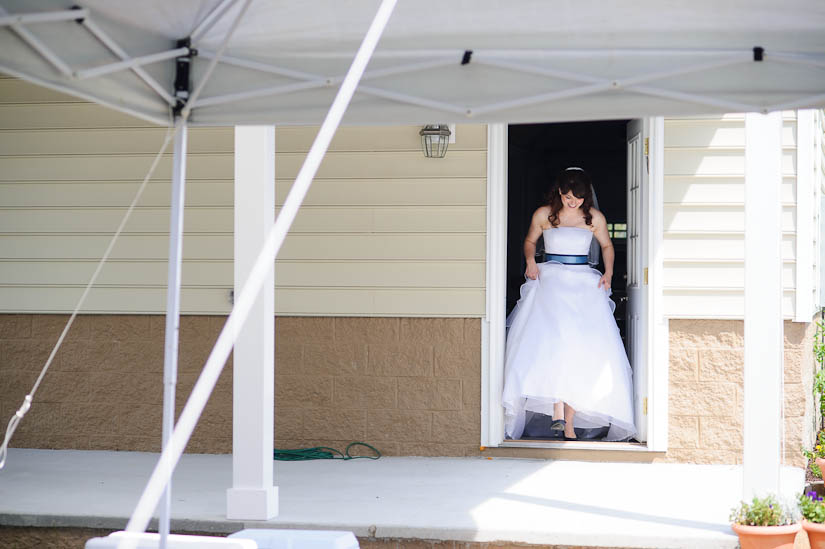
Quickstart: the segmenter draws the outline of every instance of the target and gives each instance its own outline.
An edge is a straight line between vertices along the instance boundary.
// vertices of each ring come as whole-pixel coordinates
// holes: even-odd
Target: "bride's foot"
[[[577,437],[574,430],[572,428],[570,429],[565,428],[564,431],[564,440],[568,441],[571,440],[577,440]]]

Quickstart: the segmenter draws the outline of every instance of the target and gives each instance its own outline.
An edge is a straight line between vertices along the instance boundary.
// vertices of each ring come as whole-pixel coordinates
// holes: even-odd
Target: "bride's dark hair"
[[[545,198],[547,206],[549,204],[551,210],[548,218],[552,226],[555,227],[559,225],[559,213],[563,206],[561,195],[566,194],[572,191],[573,195],[584,200],[580,208],[584,216],[585,222],[588,226],[592,224],[592,215],[590,210],[593,206],[593,198],[590,178],[584,170],[577,168],[569,168],[562,171],[557,175],[556,182]]]

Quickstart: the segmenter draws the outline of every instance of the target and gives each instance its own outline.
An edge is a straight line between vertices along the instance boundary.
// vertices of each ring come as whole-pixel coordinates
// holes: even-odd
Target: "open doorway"
[[[523,243],[532,215],[536,208],[545,203],[545,195],[552,187],[559,171],[571,166],[581,167],[590,175],[598,201],[598,208],[605,214],[616,254],[614,263],[613,292],[612,298],[616,304],[614,316],[626,349],[631,357],[632,336],[628,335],[628,203],[628,136],[629,120],[589,122],[512,125],[508,126],[508,159],[506,311],[508,315],[519,299],[519,289],[524,281],[525,261],[523,254]],[[551,432],[549,417],[536,414],[529,419],[522,440],[552,440],[559,437],[559,432]],[[583,440],[600,440],[607,432],[607,428],[577,430],[578,437]],[[600,263],[599,270],[604,271],[604,264]],[[537,250],[543,249],[540,239]]]

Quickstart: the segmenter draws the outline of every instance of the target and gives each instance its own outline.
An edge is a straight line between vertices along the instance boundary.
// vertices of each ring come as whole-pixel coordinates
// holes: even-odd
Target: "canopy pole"
[[[162,430],[162,446],[166,450],[174,428],[175,410],[175,399],[178,359],[182,252],[187,144],[187,122],[181,117],[177,117],[173,153],[172,193],[171,192],[167,293],[164,359],[164,384]],[[160,548],[165,549],[168,534],[170,530],[171,492],[171,469],[166,470],[169,480],[164,491],[159,520]]]
[[[292,223],[348,106],[381,35],[391,15],[397,0],[383,0],[323,123],[275,223],[267,235],[265,243],[254,264],[232,311],[216,342],[181,414],[167,446],[163,450],[148,482],[126,527],[127,532],[144,532],[148,525],[153,511],[160,499],[170,475],[181,456],[231,351],[237,326],[242,326],[252,307]],[[122,546],[134,546],[137,542],[124,540]]]

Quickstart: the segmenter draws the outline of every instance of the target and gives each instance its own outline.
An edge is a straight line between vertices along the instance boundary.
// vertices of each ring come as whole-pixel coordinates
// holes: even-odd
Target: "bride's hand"
[[[539,272],[536,262],[529,262],[526,269],[525,274],[526,277],[532,280],[536,280],[538,278]]]
[[[611,285],[612,275],[605,273],[600,278],[598,283],[598,287],[600,288],[604,287],[605,290],[611,290]]]

